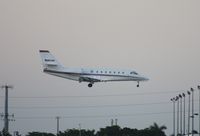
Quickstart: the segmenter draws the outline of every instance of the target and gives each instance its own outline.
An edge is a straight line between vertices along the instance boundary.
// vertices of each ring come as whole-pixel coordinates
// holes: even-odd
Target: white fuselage
[[[44,72],[52,75],[61,77],[82,82],[90,82],[86,79],[95,79],[94,81],[89,81],[91,82],[99,82],[116,81],[142,81],[149,80],[145,77],[140,75],[134,71],[132,70],[126,70],[102,69],[95,69],[77,68],[72,68],[74,69],[66,68],[62,68],[58,70],[48,69],[44,69]]]

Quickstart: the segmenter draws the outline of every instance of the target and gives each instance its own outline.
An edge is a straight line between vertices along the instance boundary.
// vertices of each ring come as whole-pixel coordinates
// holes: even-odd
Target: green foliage
[[[167,127],[165,126],[164,126],[159,127],[155,122],[153,125],[149,127],[149,129],[152,133],[152,135],[157,136],[166,136],[164,132],[165,129],[166,131]]]
[[[118,126],[109,126],[105,128],[101,128],[99,132],[97,132],[97,135],[100,136],[121,136],[121,128]]]
[[[191,132],[194,134],[198,134],[198,131],[194,130]]]
[[[63,132],[61,132],[60,131],[59,136],[81,136],[79,135],[84,136],[95,136],[94,132],[96,131],[94,130],[89,130],[81,129],[81,131],[77,129],[69,129]]]
[[[122,136],[137,136],[139,132],[139,130],[135,129],[133,129],[125,127],[126,128],[124,128],[121,130]]]
[[[97,136],[166,136],[164,130],[167,129],[166,126],[161,126],[159,127],[155,122],[153,125],[148,128],[146,128],[142,130],[133,129],[129,128],[124,128],[122,129],[118,126],[114,126],[103,128],[99,129],[101,130],[97,132]]]
[[[11,134],[9,134],[9,133],[4,130],[6,129],[3,129],[1,133],[1,136],[11,136]]]
[[[100,128],[100,130],[95,133],[95,130],[89,130],[81,129],[81,131],[78,129],[67,129],[67,130],[63,132],[59,132],[58,136],[166,136],[165,132],[163,131],[167,129],[166,126],[158,126],[158,124],[154,123],[154,124],[147,128],[139,130],[137,129],[133,129],[125,127],[126,128],[121,128],[118,126],[108,126],[104,128]],[[31,132],[26,136],[55,136],[54,134],[48,133],[35,132]]]
[[[51,133],[37,132],[29,132],[28,135],[25,136],[55,136],[55,135]]]

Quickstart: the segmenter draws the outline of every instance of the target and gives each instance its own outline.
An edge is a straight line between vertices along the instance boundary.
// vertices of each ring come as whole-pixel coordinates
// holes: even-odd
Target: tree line
[[[82,130],[76,129],[67,129],[66,131],[62,132],[60,131],[58,135],[59,136],[166,136],[165,132],[164,132],[167,128],[167,127],[163,125],[164,126],[157,126],[159,125],[155,123],[147,128],[146,128],[139,130],[135,128],[127,128],[129,127],[121,128],[120,126],[116,125],[112,126],[108,126],[104,128],[100,128],[100,130],[96,132],[94,131],[96,130],[90,130],[80,129]],[[58,136],[56,135],[51,133],[41,132],[30,132],[25,136]],[[0,134],[0,136],[11,136],[10,134],[6,134],[2,131]],[[20,136],[19,134],[16,136]]]

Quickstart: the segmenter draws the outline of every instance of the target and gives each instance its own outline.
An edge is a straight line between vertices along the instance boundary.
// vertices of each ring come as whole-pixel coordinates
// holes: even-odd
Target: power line
[[[70,108],[99,108],[114,107],[121,107],[136,106],[151,105],[156,105],[165,104],[169,104],[169,102],[158,102],[154,103],[143,103],[131,104],[127,104],[111,105],[95,105],[79,106],[37,106],[29,107],[31,106],[25,107],[21,107],[17,106],[13,107],[12,106],[9,108],[16,109],[58,109],[67,108],[65,109]],[[0,108],[4,108],[2,107],[0,107]]]
[[[138,93],[134,93],[118,94],[111,94],[95,95],[74,95],[58,96],[12,96],[8,98],[17,99],[46,99],[55,98],[53,99],[60,98],[58,99],[63,98],[81,98],[96,97],[116,97],[121,96],[119,97],[124,96],[130,96],[145,95],[149,95],[164,94],[179,93],[182,91],[158,91],[156,93],[156,91],[154,92],[148,92]],[[2,96],[0,96],[0,97],[4,97]]]
[[[21,106],[10,106],[11,109],[71,109],[86,108],[103,108],[118,107],[125,107],[140,106],[156,105],[171,104],[168,102],[164,102],[164,101],[162,102],[147,103],[143,103],[129,104],[124,104],[108,105],[94,105],[78,106],[26,106],[28,107],[24,106],[25,107]],[[0,108],[4,108],[2,107],[0,107]]]
[[[156,112],[142,113],[138,113],[122,114],[118,114],[102,115],[80,115],[64,116],[59,116],[59,117],[64,119],[77,118],[103,118],[118,117],[128,117],[143,116],[159,115],[173,114],[172,113],[172,111],[165,111],[161,112]],[[26,119],[24,120],[28,119],[26,120],[31,119],[55,119],[55,116],[25,116],[23,117],[16,117],[17,121],[18,120],[22,119],[20,120]],[[196,110],[195,112],[197,112]]]
[[[103,118],[118,117],[128,117],[143,116],[159,115],[173,114],[172,113],[172,111],[165,111],[161,112],[156,112],[142,113],[138,113],[122,114],[118,114],[102,115],[81,115],[65,116],[59,116],[59,117],[64,119],[77,118]],[[19,120],[20,119],[55,119],[55,116],[26,116],[22,117],[17,117],[15,118]]]
[[[171,111],[167,111],[165,112],[159,112],[145,113],[141,113],[125,114],[114,114],[110,115],[112,114],[108,115],[85,115],[69,116],[59,116],[64,119],[73,118],[100,118],[115,117],[124,117],[139,116],[154,115],[170,114],[172,113]],[[17,117],[15,118],[19,120],[20,119],[55,119],[55,117],[53,116],[28,116],[30,117],[26,116],[27,117],[23,116],[25,117]]]

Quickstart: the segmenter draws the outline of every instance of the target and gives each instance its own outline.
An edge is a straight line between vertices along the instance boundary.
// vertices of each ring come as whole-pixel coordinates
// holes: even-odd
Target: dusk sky
[[[60,131],[72,128],[78,128],[80,123],[82,128],[99,130],[99,128],[110,125],[110,119],[118,119],[118,125],[122,127],[128,127],[142,129],[150,126],[155,122],[159,125],[166,125],[168,129],[166,131],[167,135],[172,134],[172,102],[169,100],[180,93],[184,93],[192,87],[195,87],[195,111],[198,111],[198,96],[199,92],[196,88],[200,83],[200,65],[199,61],[200,55],[200,0],[194,0],[98,0],[58,0],[54,1],[50,0],[20,0],[14,1],[0,0],[0,85],[10,84],[14,86],[13,90],[9,90],[9,114],[15,114],[15,122],[10,122],[10,132],[17,131],[23,134],[33,131],[51,132],[56,134],[56,116],[60,116]],[[124,82],[96,83],[92,88],[88,88],[86,83],[81,83],[45,74],[42,71],[41,60],[39,54],[39,49],[48,50],[66,67],[105,68],[110,68],[133,69],[149,78],[149,82],[142,82],[139,89],[136,82]],[[0,91],[0,113],[4,113],[4,92],[2,88]],[[195,129],[198,130],[198,116],[195,119]],[[3,119],[0,122],[0,130],[3,130]]]

